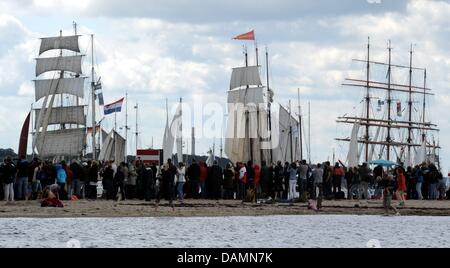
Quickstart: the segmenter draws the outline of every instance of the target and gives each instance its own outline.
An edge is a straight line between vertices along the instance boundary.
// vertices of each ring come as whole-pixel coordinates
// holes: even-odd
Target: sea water
[[[345,248],[384,247],[388,248],[405,247],[450,247],[450,217],[394,217],[378,216],[319,215],[315,216],[274,216],[252,217],[203,217],[181,218],[175,217],[153,218],[60,218],[56,219],[10,218],[0,219],[0,247],[104,247],[112,248],[135,247],[157,248],[186,247],[214,248],[219,247],[231,248],[238,247],[261,248],[286,247],[290,248],[307,247],[334,247]]]

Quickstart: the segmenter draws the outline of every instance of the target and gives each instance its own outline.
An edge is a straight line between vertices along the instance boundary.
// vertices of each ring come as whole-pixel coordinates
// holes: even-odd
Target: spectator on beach
[[[205,199],[207,197],[206,188],[206,181],[208,177],[208,170],[205,162],[204,161],[200,161],[200,166],[199,168],[200,172],[199,179],[201,195],[201,198]]]
[[[31,199],[36,200],[42,191],[41,176],[44,172],[43,171],[43,163],[38,161],[39,160],[35,159],[34,169],[31,182],[32,184],[31,190],[32,194],[31,195]]]
[[[221,197],[221,192],[223,181],[223,172],[221,168],[219,166],[217,161],[215,160],[212,167],[208,170],[208,174],[209,186],[208,190],[210,190],[210,193],[206,192],[208,193],[208,197],[211,199],[219,200]]]
[[[186,176],[185,178],[186,171],[184,163],[179,163],[179,166],[177,170],[176,183],[178,198],[181,202],[182,204],[184,201],[184,191],[183,191],[185,183],[186,183]]]
[[[87,193],[86,195],[88,199],[93,199],[91,200],[97,199],[97,188],[99,171],[99,167],[97,162],[95,161],[89,161],[88,164],[87,168],[88,172],[88,178]]]
[[[283,188],[283,184],[284,170],[281,161],[278,161],[276,166],[274,170],[274,181],[273,185],[275,195],[274,198],[277,199],[282,199]]]
[[[61,189],[60,185],[56,184],[45,188],[43,195],[43,199],[41,203],[41,207],[64,207],[63,203],[60,201],[59,197],[59,193]]]
[[[115,195],[114,194],[114,171],[112,168],[113,161],[108,161],[106,165],[105,165],[100,173],[100,175],[102,178],[102,183],[103,189],[105,193],[106,200],[114,200]]]
[[[296,191],[297,177],[297,167],[295,163],[292,163],[289,168],[288,170],[289,176],[289,183],[288,196],[288,200],[294,200]]]
[[[59,187],[59,198],[61,198],[63,200],[68,200],[67,193],[65,188],[67,180],[67,174],[62,164],[56,164],[55,168],[56,170],[56,181]]]
[[[335,197],[336,198],[341,191],[342,179],[345,175],[345,173],[343,167],[341,167],[339,163],[335,163],[332,174],[333,189],[333,193]]]
[[[3,184],[4,196],[4,200],[7,202],[14,202],[14,181],[16,174],[16,168],[12,161],[10,157],[7,157],[4,161],[3,165],[1,167],[1,175]]]
[[[254,173],[255,171],[254,180],[254,187],[255,191],[256,199],[260,198],[261,192],[261,183],[260,185],[261,177],[261,169],[259,165],[257,164],[255,164],[254,167]]]
[[[308,173],[309,167],[307,164],[306,160],[302,160],[298,168],[298,173],[299,179],[298,177],[299,194],[301,199],[306,200],[307,183]]]
[[[144,167],[142,170],[142,184],[144,188],[144,193],[145,199],[146,201],[150,201],[154,196],[155,177],[152,169],[148,163],[144,163]]]
[[[260,175],[260,197],[263,198],[267,198],[269,194],[269,188],[270,174],[270,170],[268,166],[267,165],[266,161],[262,161]]]
[[[369,199],[369,194],[368,190],[369,184],[371,180],[371,172],[367,164],[368,163],[363,163],[358,169],[359,178],[360,184],[360,188],[359,195],[358,199],[362,199],[362,197],[363,195],[365,200]]]
[[[113,183],[113,187],[114,187],[112,196],[113,200],[118,201],[119,199],[118,194],[120,188],[121,199],[124,200],[126,199],[124,187],[125,185],[125,180],[127,175],[128,177],[128,169],[126,168],[126,164],[123,162],[121,162],[117,169],[115,176],[114,174]]]
[[[126,181],[125,190],[125,194],[127,199],[134,199],[136,196],[136,186],[137,178],[136,161],[134,161],[130,166],[129,164],[128,175],[128,180]]]
[[[235,175],[234,170],[231,163],[228,163],[226,168],[224,171],[224,186],[223,184],[224,192],[224,199],[227,200],[234,199],[235,179]]]
[[[237,173],[239,177],[238,178],[238,199],[243,200],[244,200],[245,196],[245,188],[247,181],[247,170],[244,164],[242,163],[237,163],[238,168],[238,172]]]
[[[392,175],[387,175],[381,180],[380,185],[382,186],[383,190],[383,208],[385,209],[385,213],[388,214],[390,209],[391,209],[397,214],[395,215],[399,215],[399,214],[396,208],[391,204],[392,202],[392,198],[395,186],[395,182]]]
[[[190,187],[190,196],[195,199],[198,199],[199,195],[199,185],[200,171],[200,167],[195,158],[194,158],[187,172],[188,174],[189,183]]]
[[[313,175],[312,175],[314,179],[314,194],[317,190],[318,191],[317,202],[317,209],[320,210],[322,206],[323,192],[324,170],[323,172],[323,170],[322,165],[319,163],[316,168],[313,169]]]
[[[401,168],[397,168],[397,198],[399,201],[399,206],[402,206],[402,208],[405,204],[405,197],[407,189],[406,182],[406,178],[404,172]]]
[[[72,186],[72,194],[76,196],[78,199],[82,198],[81,191],[82,186],[85,179],[84,176],[83,168],[79,161],[77,160],[73,160],[70,166],[70,170],[71,170],[73,175]]]
[[[416,195],[415,195],[417,200],[423,200],[422,189],[422,185],[424,181],[423,174],[422,170],[420,166],[416,166],[414,170],[414,176],[416,184],[415,185],[415,189]]]
[[[29,181],[28,175],[29,163],[24,155],[22,155],[19,160],[17,164],[17,178],[16,182],[17,186],[17,192],[16,197],[17,195],[17,200],[26,200],[28,195],[28,179]]]

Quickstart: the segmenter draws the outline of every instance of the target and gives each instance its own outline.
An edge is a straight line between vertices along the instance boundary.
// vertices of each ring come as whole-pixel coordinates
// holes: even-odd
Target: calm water
[[[189,247],[294,247],[365,247],[370,246],[393,247],[450,247],[450,217],[394,217],[372,216],[340,216],[321,215],[317,216],[278,216],[256,217],[190,218],[98,218],[38,219],[19,218],[11,219],[0,219],[0,247]]]

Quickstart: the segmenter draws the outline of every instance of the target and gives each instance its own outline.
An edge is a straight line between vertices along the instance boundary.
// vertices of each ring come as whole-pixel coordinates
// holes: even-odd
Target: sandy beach
[[[80,200],[82,201],[64,201],[65,208],[41,208],[38,201],[25,201],[10,203],[0,202],[0,218],[15,218],[19,217],[34,218],[101,217],[211,217],[234,216],[257,216],[280,215],[380,215],[384,214],[381,200],[359,201],[344,200],[340,201],[324,201],[322,211],[316,212],[308,209],[305,203],[286,204],[282,203],[270,204],[251,204],[233,200],[229,201],[222,200],[218,201],[204,200],[186,200],[184,204],[176,202],[174,210],[169,206],[167,201],[162,201],[160,205],[156,208],[154,201],[150,202],[135,200],[130,200],[116,202],[103,200],[91,201]],[[407,202],[404,208],[399,209],[402,216],[450,216],[450,201],[418,201],[412,200]]]

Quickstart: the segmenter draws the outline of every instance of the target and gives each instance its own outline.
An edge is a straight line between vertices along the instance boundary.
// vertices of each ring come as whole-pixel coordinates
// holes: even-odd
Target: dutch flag
[[[121,99],[115,102],[104,106],[104,115],[107,115],[118,112],[121,112],[122,106],[124,99],[124,98]]]

